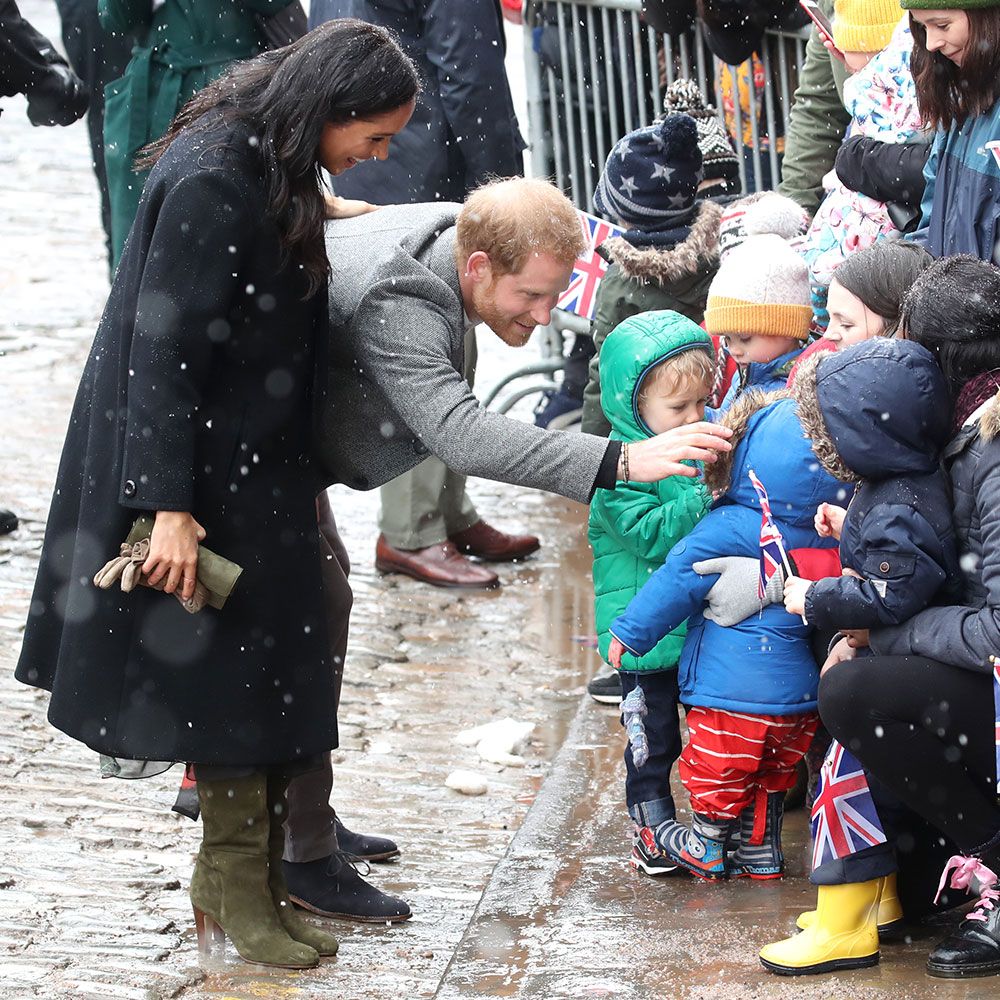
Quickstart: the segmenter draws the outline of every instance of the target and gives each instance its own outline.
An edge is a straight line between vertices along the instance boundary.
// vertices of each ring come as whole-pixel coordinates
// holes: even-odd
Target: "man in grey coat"
[[[463,375],[465,333],[472,324],[485,323],[509,346],[524,346],[536,326],[546,324],[583,245],[578,215],[563,194],[543,181],[516,178],[487,184],[460,206],[453,204],[399,206],[327,224],[327,251],[331,261],[329,338],[319,450],[330,480],[359,489],[372,489],[416,465],[432,452],[458,472],[550,491],[587,503],[598,488],[614,489],[618,481],[652,482],[671,475],[696,476],[695,461],[715,461],[715,452],[728,450],[729,429],[701,422],[628,444],[591,435],[545,430],[482,409]],[[333,770],[328,766],[292,780],[285,843],[299,846],[286,856],[285,872],[292,898],[321,915],[344,915],[343,879],[352,879],[337,855],[336,818],[329,804]]]
[[[518,128],[504,62],[506,43],[499,0],[312,0],[309,22],[314,25],[335,17],[354,17],[391,29],[417,66],[424,88],[410,122],[394,139],[391,159],[368,160],[335,180],[338,195],[382,205],[460,201],[491,177],[522,174],[524,144]],[[466,554],[494,562],[521,559],[540,547],[535,536],[507,534],[482,521],[466,489],[466,478],[434,455],[382,487],[375,565],[380,572],[401,573],[437,586],[487,589],[499,586],[499,576],[487,565],[467,559]],[[476,362],[475,333],[470,329],[465,347],[465,376],[472,384]]]

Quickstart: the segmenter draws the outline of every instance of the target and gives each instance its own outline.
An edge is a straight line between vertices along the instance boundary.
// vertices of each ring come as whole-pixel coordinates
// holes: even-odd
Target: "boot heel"
[[[225,934],[222,927],[209,915],[195,906],[194,914],[198,943],[199,954],[205,959],[209,959],[215,956],[221,957],[225,949]]]

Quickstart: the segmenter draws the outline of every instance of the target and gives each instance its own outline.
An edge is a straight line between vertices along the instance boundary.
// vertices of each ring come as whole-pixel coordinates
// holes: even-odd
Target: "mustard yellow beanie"
[[[899,0],[834,0],[833,41],[837,48],[844,52],[879,52],[887,46],[895,29],[902,18],[902,11]]]
[[[708,292],[704,323],[707,333],[714,335],[759,335],[807,339],[812,315],[808,270],[802,258],[778,235],[765,234],[750,237],[729,252],[722,261]]]

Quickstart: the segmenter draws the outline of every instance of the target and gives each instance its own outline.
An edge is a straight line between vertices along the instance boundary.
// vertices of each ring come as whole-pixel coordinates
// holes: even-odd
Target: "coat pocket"
[[[892,578],[904,578],[912,575],[915,567],[915,556],[877,550],[868,553],[863,563],[862,572],[863,576],[868,579],[877,578],[887,579]]]

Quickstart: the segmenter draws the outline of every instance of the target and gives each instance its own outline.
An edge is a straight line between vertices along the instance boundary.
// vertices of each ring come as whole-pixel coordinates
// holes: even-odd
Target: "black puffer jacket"
[[[1000,654],[1000,394],[974,413],[949,443],[944,454],[944,462],[951,479],[954,507],[954,522],[959,546],[963,591],[959,605],[926,609],[901,625],[871,632],[872,651],[880,655],[917,654],[967,669],[990,671],[989,656]]]
[[[800,419],[820,464],[839,480],[859,484],[848,508],[840,544],[841,564],[861,576],[823,579],[809,587],[805,603],[806,619],[822,629],[860,629],[901,623],[936,600],[947,600],[948,584],[960,575],[948,483],[937,459],[948,438],[950,407],[945,380],[930,351],[913,342],[875,339],[840,352],[821,354],[803,364],[792,388],[799,404]]]

